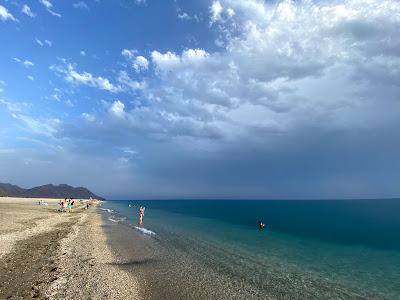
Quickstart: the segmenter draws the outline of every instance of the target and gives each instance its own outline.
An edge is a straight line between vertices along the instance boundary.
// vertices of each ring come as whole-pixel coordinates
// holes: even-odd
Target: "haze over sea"
[[[270,201],[230,200],[108,201],[103,204],[104,213],[109,221],[120,223],[127,231],[114,247],[127,249],[132,261],[144,255],[145,259],[132,265],[132,270],[144,280],[143,284],[153,291],[146,296],[150,298],[169,294],[183,299],[188,295],[197,298],[264,298],[268,297],[303,298],[353,298],[398,299],[400,295],[400,219],[398,215],[400,208],[400,200],[378,199],[374,200],[318,201]],[[137,230],[137,212],[140,205],[145,206],[144,231]],[[264,230],[258,230],[259,219],[268,225]],[[130,244],[129,239],[139,234],[139,240],[134,245]],[[129,248],[135,248],[134,252],[129,252]]]

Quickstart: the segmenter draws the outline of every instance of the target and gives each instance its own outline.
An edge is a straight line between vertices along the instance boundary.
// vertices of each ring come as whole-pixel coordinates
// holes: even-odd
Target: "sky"
[[[300,0],[296,1],[230,0],[114,0],[57,1],[53,0],[0,0],[0,181],[19,185],[26,188],[49,183],[83,186],[102,196],[113,199],[225,198],[230,199],[312,199],[400,197],[400,2],[393,0]]]

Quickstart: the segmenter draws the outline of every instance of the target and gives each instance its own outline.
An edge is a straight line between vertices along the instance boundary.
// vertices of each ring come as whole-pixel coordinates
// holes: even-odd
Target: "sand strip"
[[[39,206],[36,199],[24,199],[0,198],[0,299],[38,298],[43,299],[138,299],[138,283],[132,273],[128,273],[115,265],[118,259],[109,249],[103,229],[102,217],[96,212],[96,208],[92,207],[88,210],[82,208],[74,209],[73,213],[62,213],[56,212],[58,200],[44,200],[49,206]]]

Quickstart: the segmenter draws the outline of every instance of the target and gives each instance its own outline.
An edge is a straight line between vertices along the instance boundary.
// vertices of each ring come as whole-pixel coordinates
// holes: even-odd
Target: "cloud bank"
[[[208,25],[215,35],[215,49],[189,48],[179,51],[154,49],[148,53],[125,49],[121,50],[122,59],[128,63],[127,68],[115,72],[114,79],[94,75],[90,72],[80,72],[74,64],[52,65],[52,70],[74,86],[81,85],[109,92],[110,96],[92,111],[85,111],[76,122],[61,122],[50,134],[56,139],[70,141],[69,150],[76,149],[79,157],[96,151],[96,159],[105,159],[112,170],[130,180],[129,186],[122,187],[114,179],[111,183],[122,188],[114,197],[130,197],[287,198],[390,197],[400,193],[397,180],[400,175],[400,117],[400,2],[387,0],[281,1],[272,3],[255,0],[221,0],[210,3]],[[133,149],[134,155],[120,149]],[[105,195],[110,185],[103,185]]]

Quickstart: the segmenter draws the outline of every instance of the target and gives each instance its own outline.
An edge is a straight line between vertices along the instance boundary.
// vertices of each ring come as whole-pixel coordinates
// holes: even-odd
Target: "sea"
[[[111,247],[118,258],[117,265],[137,277],[143,299],[400,299],[400,199],[376,199],[372,200],[213,200],[154,200],[104,201],[99,208],[105,221],[104,227]],[[138,211],[140,206],[146,207],[142,226],[138,226]],[[258,229],[259,220],[266,224],[265,229]]]

